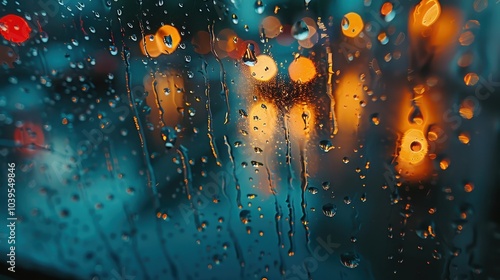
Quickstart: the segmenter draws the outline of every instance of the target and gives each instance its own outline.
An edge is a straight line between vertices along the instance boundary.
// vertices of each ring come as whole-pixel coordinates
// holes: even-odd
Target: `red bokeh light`
[[[15,43],[23,43],[30,37],[31,29],[28,24],[26,20],[19,16],[10,14],[0,18],[0,33],[5,39]]]
[[[45,142],[44,135],[43,131],[40,125],[29,122],[25,122],[21,127],[17,127],[14,132],[14,140],[16,144],[20,146],[19,151],[26,154],[32,154],[36,153],[38,149],[37,147],[43,146]]]

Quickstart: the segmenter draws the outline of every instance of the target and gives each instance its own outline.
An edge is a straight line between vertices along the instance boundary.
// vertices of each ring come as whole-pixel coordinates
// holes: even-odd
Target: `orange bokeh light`
[[[144,36],[143,40],[139,41],[141,51],[143,55],[153,57],[153,58],[157,57],[162,54],[161,53],[160,49],[159,51],[158,45],[156,41],[157,39],[154,35],[150,34]]]
[[[359,35],[363,29],[364,28],[364,24],[363,20],[359,14],[352,12],[345,14],[343,20],[342,18],[341,27],[343,34],[347,37],[353,38]]]
[[[441,8],[440,4],[438,0],[422,0],[415,8],[413,12],[414,22],[415,25],[420,25],[428,27],[435,23],[439,17],[441,13]]]
[[[250,67],[250,70],[251,76],[255,79],[259,81],[268,81],[275,77],[278,71],[278,68],[276,63],[273,58],[267,55],[262,54],[257,56],[257,63],[253,66]]]
[[[303,57],[299,57],[293,61],[290,65],[288,69],[289,74],[291,79],[295,82],[301,83],[305,83],[309,82],[315,78],[317,73],[316,68],[312,60],[308,58]]]
[[[181,36],[178,30],[174,27],[170,25],[164,25],[158,29],[155,35],[158,48],[163,54],[170,54],[176,51],[177,48],[181,41]]]

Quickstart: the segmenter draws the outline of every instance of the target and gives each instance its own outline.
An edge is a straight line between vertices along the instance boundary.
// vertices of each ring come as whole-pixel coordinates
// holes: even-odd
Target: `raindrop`
[[[114,45],[110,45],[109,48],[110,54],[114,56],[118,54],[118,48]]]
[[[291,32],[293,37],[298,40],[306,40],[309,34],[309,29],[307,25],[303,20],[298,20],[292,27]]]
[[[309,187],[311,188],[308,188],[309,193],[313,194],[317,194],[318,193],[318,189],[314,187]]]
[[[239,215],[240,219],[243,224],[249,224],[247,223],[251,222],[251,218],[250,211],[248,210],[242,210]]]
[[[477,74],[475,73],[469,73],[465,75],[464,80],[465,84],[468,86],[472,86],[476,85],[479,80],[479,78]]]
[[[332,203],[328,203],[324,205],[323,204],[322,210],[324,215],[331,218],[335,216],[337,211],[337,207],[333,204]]]
[[[361,197],[360,196],[360,200],[363,202],[366,202],[367,198],[367,194],[365,193],[363,193]]]
[[[263,2],[264,1],[258,0],[255,3],[255,12],[258,14],[262,14],[264,11],[265,6]]]
[[[371,120],[372,124],[376,126],[380,124],[380,121],[378,113],[375,113],[371,115]]]
[[[350,197],[349,196],[345,196],[344,199],[344,203],[348,205],[352,203],[350,202],[352,202]]]
[[[347,252],[340,255],[340,260],[342,264],[343,265],[348,268],[354,268],[358,267],[360,262],[360,258],[359,255],[354,252]]]
[[[177,137],[176,130],[171,127],[163,127],[161,130],[162,138],[165,143],[165,147],[168,149],[170,149],[174,147]]]
[[[254,44],[250,43],[249,43],[242,59],[244,64],[248,65],[249,66],[255,66],[255,65],[257,62],[257,58],[255,54],[255,48]]]
[[[255,167],[259,167],[265,165],[263,163],[256,161],[251,161],[252,166]]]
[[[168,36],[164,36],[163,39],[164,44],[169,48],[172,48],[173,44],[173,40],[171,35],[166,35]]]
[[[322,151],[326,153],[335,148],[330,140],[322,140],[321,142],[320,140],[319,146]]]
[[[42,31],[39,35],[42,42],[47,43],[49,39],[49,38],[48,34],[44,31]]]
[[[236,14],[233,14],[232,17],[232,21],[234,24],[238,24],[239,20]]]
[[[347,17],[343,17],[342,22],[341,20],[341,25],[344,30],[348,30],[350,25],[349,20]]]
[[[415,105],[411,106],[413,107],[412,110],[409,115],[409,122],[412,123],[420,125],[422,125],[424,120],[423,115],[419,107],[420,106]]]
[[[419,226],[415,231],[416,235],[422,239],[433,238],[436,236],[435,229],[434,231],[435,226],[433,222],[424,222],[419,225]]]
[[[329,181],[326,181],[322,183],[322,187],[325,191],[329,189],[331,186]]]

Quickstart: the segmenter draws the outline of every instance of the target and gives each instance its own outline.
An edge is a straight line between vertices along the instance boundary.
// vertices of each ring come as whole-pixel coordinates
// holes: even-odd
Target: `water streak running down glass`
[[[500,213],[496,202],[500,197],[500,139],[500,42],[496,26],[500,26],[500,2],[493,0],[336,1],[320,0],[79,0],[56,0],[24,1],[0,0],[0,111],[1,219],[8,224],[15,220],[15,229],[3,226],[0,237],[2,279],[75,279],[80,280],[207,279],[499,279]]]

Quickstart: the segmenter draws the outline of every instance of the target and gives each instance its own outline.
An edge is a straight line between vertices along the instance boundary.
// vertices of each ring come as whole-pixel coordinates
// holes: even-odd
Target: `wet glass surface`
[[[0,0],[0,103],[1,221],[15,224],[15,229],[1,226],[2,277],[9,279],[260,279],[500,279],[499,183],[500,66],[500,1],[491,0],[441,1],[213,0],[50,0],[28,1]]]

